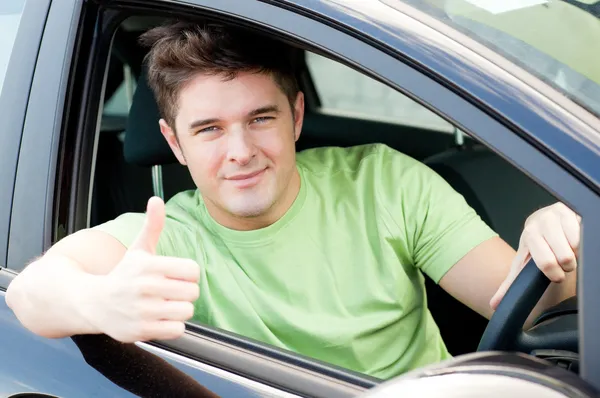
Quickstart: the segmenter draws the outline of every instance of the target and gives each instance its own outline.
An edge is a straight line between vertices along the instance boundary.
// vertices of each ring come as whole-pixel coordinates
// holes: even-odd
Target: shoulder
[[[413,158],[394,149],[384,144],[378,143],[346,147],[322,147],[305,150],[297,154],[297,164],[304,169],[310,172],[319,173],[330,171],[341,172],[339,171],[354,172],[366,170],[381,172],[392,166],[398,171],[405,171],[410,168],[418,167],[423,164]]]
[[[197,216],[198,200],[198,194],[196,190],[191,190],[178,193],[165,203],[166,217],[165,222],[159,243],[164,252],[171,252],[173,248],[177,246],[177,243],[190,237],[194,236],[195,232],[200,221]],[[145,219],[145,213],[141,212],[129,212],[123,214],[112,220],[91,228],[94,230],[105,232],[112,236],[121,242],[125,247],[129,247],[143,226]]]
[[[323,147],[305,150],[297,154],[297,164],[305,178],[311,185],[317,185],[320,189],[324,189],[323,185],[329,185],[328,189],[348,191],[355,190],[361,192],[375,192],[379,195],[383,195],[382,201],[418,201],[432,190],[445,189],[445,181],[430,168],[415,158],[400,152],[384,144],[377,143],[347,147]]]
[[[165,203],[165,207],[167,219],[169,222],[190,228],[192,228],[200,222],[198,216],[197,218],[199,206],[201,202],[201,197],[197,188],[180,192],[176,194]]]

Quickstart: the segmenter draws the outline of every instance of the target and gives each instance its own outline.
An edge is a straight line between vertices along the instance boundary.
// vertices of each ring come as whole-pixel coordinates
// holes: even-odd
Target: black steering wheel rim
[[[523,327],[528,317],[549,286],[550,280],[541,272],[532,258],[521,271],[504,296],[490,320],[480,341],[477,351],[510,351],[519,350],[519,343],[524,335]]]

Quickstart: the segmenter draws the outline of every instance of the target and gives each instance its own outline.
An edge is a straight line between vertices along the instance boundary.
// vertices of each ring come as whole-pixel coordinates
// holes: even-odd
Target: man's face
[[[234,79],[225,81],[222,76],[198,75],[181,89],[175,125],[177,134],[161,119],[161,130],[179,161],[188,168],[205,201],[210,214],[220,223],[235,229],[243,229],[244,225],[237,225],[240,220],[261,218],[273,222],[284,214],[297,195],[300,183],[295,161],[295,141],[299,138],[304,110],[303,95],[299,94],[292,110],[288,99],[269,74],[240,73]]]

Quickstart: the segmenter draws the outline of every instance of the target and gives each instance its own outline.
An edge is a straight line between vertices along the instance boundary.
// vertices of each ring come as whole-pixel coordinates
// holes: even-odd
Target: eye
[[[214,132],[217,131],[218,127],[216,126],[211,126],[206,128],[205,128],[198,131],[197,134],[204,133]]]
[[[264,123],[270,120],[273,120],[274,118],[275,117],[267,116],[262,116],[254,119],[253,120],[254,123]]]

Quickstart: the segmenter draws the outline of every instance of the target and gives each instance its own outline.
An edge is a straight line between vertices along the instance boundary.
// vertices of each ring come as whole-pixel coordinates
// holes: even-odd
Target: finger
[[[149,199],[147,206],[146,218],[141,230],[129,250],[141,250],[150,253],[155,254],[158,243],[165,221],[165,206],[163,200],[157,197],[153,197]]]
[[[496,292],[490,301],[490,305],[493,310],[495,310],[518,275],[523,268],[525,264],[529,259],[529,253],[525,245],[521,243],[513,261],[509,273]]]
[[[562,214],[560,220],[567,240],[575,255],[577,255],[579,250],[581,235],[581,228],[580,221],[577,216],[572,213]]]
[[[193,260],[174,257],[159,256],[161,257],[153,257],[149,262],[147,266],[152,272],[160,274],[168,278],[197,283],[200,278],[200,266]]]
[[[518,275],[520,269],[513,267],[494,295],[490,301],[490,305],[493,310],[495,310]]]
[[[163,320],[159,321],[155,321],[146,323],[142,326],[140,333],[142,341],[153,340],[169,340],[181,337],[185,332],[185,323],[182,321]]]
[[[528,241],[528,248],[531,256],[539,269],[553,282],[560,282],[565,279],[565,274],[553,252],[545,238],[539,234],[530,234]]]
[[[199,296],[199,288],[198,283],[158,277],[156,278],[147,278],[142,284],[141,293],[146,296],[160,297],[161,299],[168,300],[193,302],[197,300]]]
[[[178,321],[186,321],[194,316],[194,306],[191,302],[183,301],[178,301],[160,300],[162,301],[150,305],[149,311],[144,314],[152,319]]]
[[[513,282],[516,277],[516,273],[514,276],[511,272],[507,277],[502,283],[490,301],[490,307],[494,310],[496,310],[498,306],[504,297],[510,286]]]
[[[557,262],[560,267],[566,272],[570,272],[576,269],[577,263],[575,254],[562,228],[549,228],[544,235],[544,239],[555,257],[551,260],[546,252],[545,256],[549,258],[545,260],[549,262],[553,260]],[[555,267],[551,264],[547,264],[548,267]],[[545,264],[539,264],[541,269]]]

